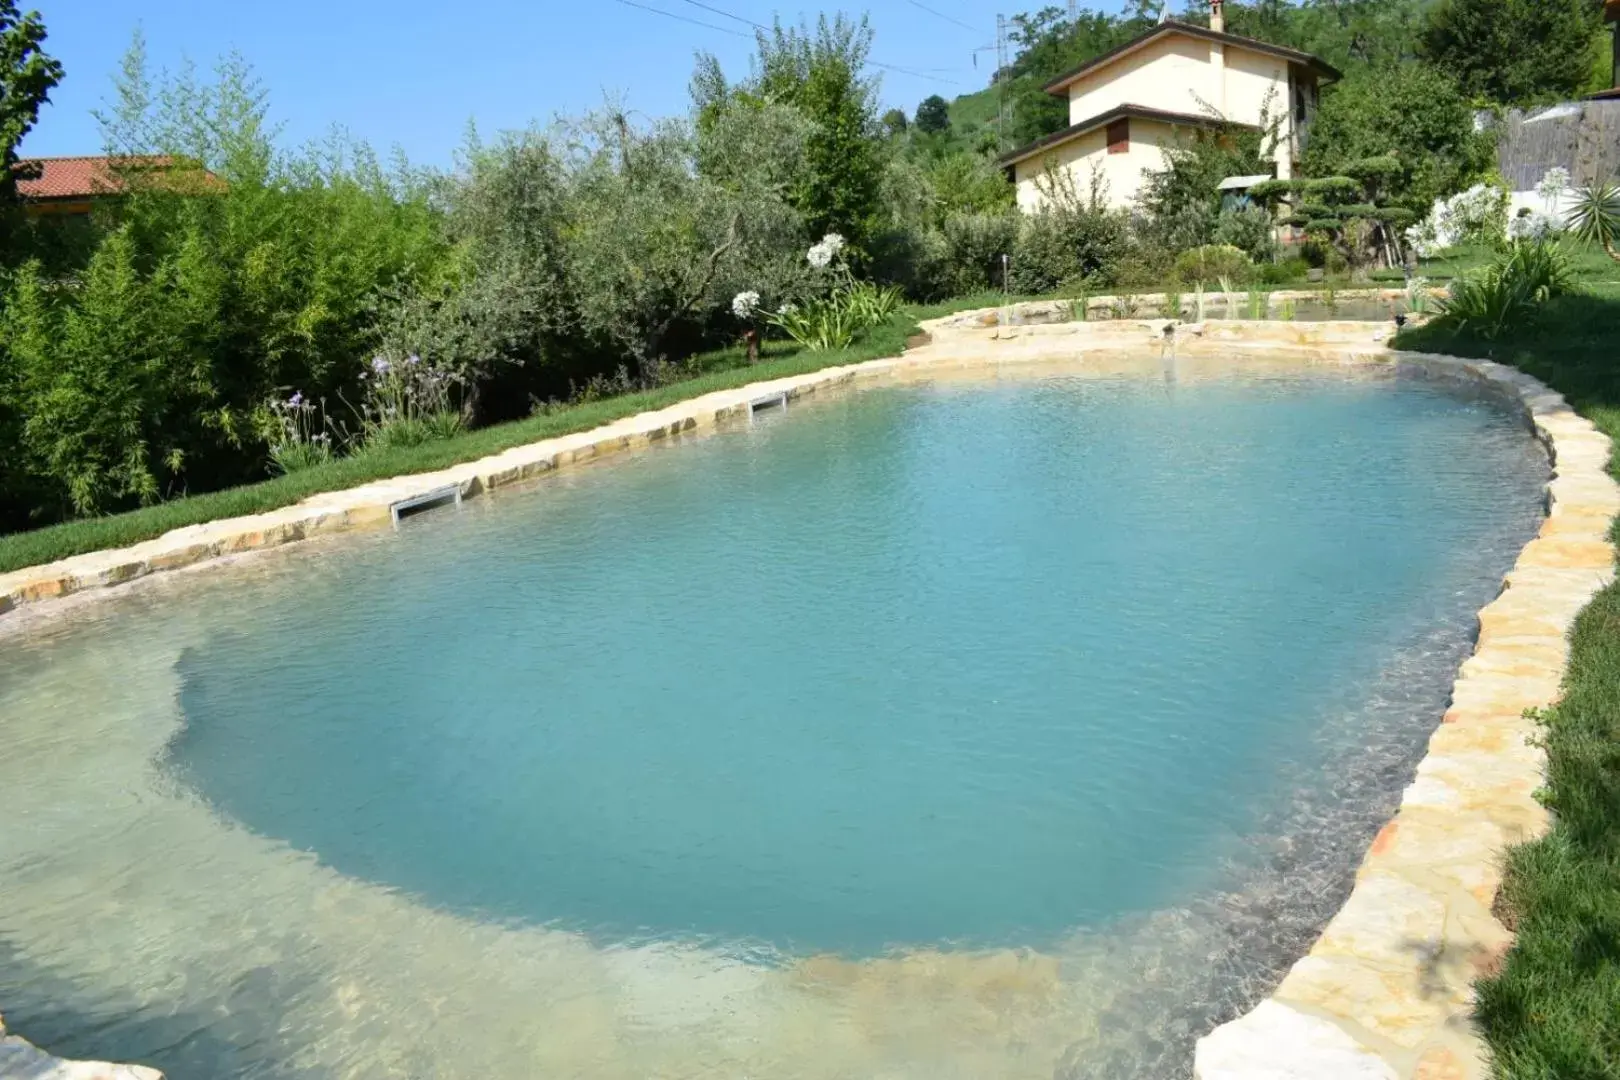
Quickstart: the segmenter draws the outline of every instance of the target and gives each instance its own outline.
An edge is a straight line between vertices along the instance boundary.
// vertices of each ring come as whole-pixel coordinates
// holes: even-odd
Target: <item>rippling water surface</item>
[[[1073,374],[867,389],[708,437],[565,473],[537,487],[412,520],[398,533],[310,546],[152,587],[0,643],[0,1004],[10,1025],[61,1052],[149,1061],[180,1077],[488,1076],[1173,1076],[1187,1072],[1192,1039],[1261,994],[1343,897],[1360,851],[1410,775],[1500,574],[1534,531],[1547,464],[1517,418],[1439,385],[1346,372],[1263,370],[1167,379],[1156,366],[1128,377]]]

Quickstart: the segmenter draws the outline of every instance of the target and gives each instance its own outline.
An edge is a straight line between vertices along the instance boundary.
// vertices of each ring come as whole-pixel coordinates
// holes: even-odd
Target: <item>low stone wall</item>
[[[455,468],[322,495],[281,511],[179,530],[147,543],[0,576],[0,610],[110,586],[223,555],[286,544],[325,533],[386,523],[391,505],[454,484],[467,497],[576,463],[747,415],[756,401],[798,397],[850,382],[1091,355],[1100,358],[1157,349],[1163,355],[1284,354],[1331,362],[1381,361],[1490,387],[1521,406],[1554,463],[1546,523],[1507,576],[1501,596],[1481,612],[1478,648],[1462,668],[1449,708],[1395,818],[1371,845],[1349,901],[1272,996],[1249,1013],[1199,1040],[1196,1069],[1199,1080],[1465,1080],[1486,1075],[1482,1047],[1471,1027],[1472,982],[1500,960],[1512,937],[1493,914],[1505,846],[1541,833],[1548,822],[1533,794],[1542,781],[1544,761],[1525,711],[1557,700],[1567,657],[1567,633],[1576,614],[1614,575],[1608,524],[1620,509],[1620,489],[1608,475],[1609,441],[1545,386],[1514,369],[1484,361],[1391,352],[1386,326],[1363,323],[1214,323],[1195,325],[1143,320],[986,328],[958,315],[926,326],[932,340],[906,355],[715,393],[588,432],[525,446]],[[152,1071],[39,1073],[43,1076],[152,1080]]]
[[[1137,319],[1167,316],[1173,295],[1183,312],[1198,301],[1196,292],[1175,294],[1161,293],[1102,295],[1066,300],[1043,300],[1018,302],[1002,307],[963,312],[933,321],[930,325],[943,330],[985,328],[1006,325],[1042,325],[1093,320],[1133,322]],[[1405,288],[1364,288],[1337,291],[1331,296],[1335,303],[1393,305],[1404,305],[1409,296]],[[1268,313],[1298,303],[1327,304],[1329,294],[1320,290],[1277,290],[1261,294]],[[1202,294],[1205,310],[1245,311],[1250,293],[1207,291]],[[1430,296],[1444,295],[1442,290],[1430,289]]]

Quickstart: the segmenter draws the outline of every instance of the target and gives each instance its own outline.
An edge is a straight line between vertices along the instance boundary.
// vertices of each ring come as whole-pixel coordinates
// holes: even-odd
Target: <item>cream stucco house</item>
[[[1295,50],[1225,33],[1221,0],[1212,0],[1210,27],[1169,19],[1128,43],[1050,82],[1045,91],[1068,99],[1070,126],[1003,156],[1001,163],[1016,180],[1018,205],[1027,212],[1037,211],[1047,199],[1048,174],[1086,196],[1095,176],[1101,179],[1109,206],[1124,208],[1134,203],[1143,184],[1143,172],[1164,168],[1164,151],[1195,132],[1221,123],[1276,128],[1275,176],[1291,178],[1323,83],[1339,79],[1339,72],[1315,57]]]

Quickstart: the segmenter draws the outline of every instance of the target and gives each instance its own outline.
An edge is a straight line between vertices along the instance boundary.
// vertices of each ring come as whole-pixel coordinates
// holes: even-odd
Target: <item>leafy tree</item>
[[[873,35],[868,21],[821,15],[814,29],[805,26],[786,28],[778,21],[771,30],[757,32],[754,74],[740,86],[729,86],[714,56],[701,55],[691,87],[700,128],[733,99],[752,100],[793,107],[814,125],[805,148],[804,162],[789,197],[814,235],[836,232],[844,236],[858,260],[867,250],[881,220],[880,199],[884,166],[877,107],[877,86],[866,70]]]
[[[1146,172],[1139,201],[1146,218],[1140,228],[1144,239],[1171,252],[1215,244],[1221,223],[1221,195],[1217,186],[1227,177],[1272,173],[1276,133],[1272,124],[1264,131],[1231,124],[1221,124],[1197,132],[1187,144],[1166,151],[1164,168]]]
[[[132,194],[106,210],[94,249],[81,267],[65,270],[31,261],[11,275],[0,298],[0,440],[3,525],[38,524],[58,517],[116,510],[190,490],[207,490],[263,476],[267,450],[254,420],[268,398],[300,389],[312,399],[353,390],[360,364],[373,343],[377,293],[391,283],[429,272],[443,257],[425,190],[403,174],[387,176],[366,148],[338,139],[291,156],[274,152],[264,96],[246,63],[228,59],[211,81],[188,71],[153,88],[137,46],[117,82],[114,107],[102,118],[107,146],[122,154],[178,154],[174,168],[126,170]]]
[[[893,108],[884,113],[881,119],[883,127],[891,137],[897,137],[905,134],[909,126],[909,122],[903,110],[897,108]]]
[[[1588,84],[1593,39],[1601,24],[1601,6],[1594,0],[1443,0],[1434,10],[1420,43],[1423,57],[1453,76],[1467,93],[1505,104],[1527,104],[1579,95]]]
[[[1443,73],[1417,62],[1363,67],[1325,93],[1302,158],[1306,175],[1316,177],[1342,176],[1353,162],[1389,157],[1399,163],[1395,172],[1384,180],[1384,191],[1391,204],[1405,207],[1421,218],[1437,199],[1463,189],[1494,166],[1494,143],[1489,135],[1475,132],[1472,108],[1454,81]]]
[[[1251,0],[1227,5],[1227,24],[1231,32],[1307,51],[1347,71],[1363,66],[1388,64],[1413,57],[1415,42],[1425,26],[1424,14],[1429,0],[1304,0],[1298,4],[1280,0]]]
[[[11,219],[8,230],[15,227],[18,146],[37,121],[39,111],[63,76],[62,64],[42,51],[47,29],[37,11],[20,14],[14,0],[0,0],[0,206]]]
[[[942,96],[935,94],[926,98],[918,105],[915,115],[915,125],[918,130],[925,133],[934,134],[947,131],[950,127],[949,106]]]

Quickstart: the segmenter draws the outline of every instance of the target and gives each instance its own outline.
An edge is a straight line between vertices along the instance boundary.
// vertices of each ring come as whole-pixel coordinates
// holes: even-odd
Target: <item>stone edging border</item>
[[[998,327],[1005,318],[1017,325],[1046,325],[1073,321],[1080,305],[1084,306],[1085,320],[1134,320],[1165,317],[1173,297],[1179,306],[1198,302],[1199,293],[1192,291],[1177,293],[1154,292],[1137,294],[1101,295],[1065,300],[1016,301],[1003,307],[963,312],[931,321],[928,325],[940,331]],[[1351,303],[1408,303],[1411,295],[1406,288],[1365,287],[1339,290],[1275,290],[1258,294],[1268,312],[1288,304],[1311,303]],[[1201,293],[1204,309],[1241,310],[1250,303],[1251,293],[1246,290],[1228,292],[1213,290]],[[1445,290],[1430,286],[1426,291],[1431,298],[1443,295]]]
[[[480,461],[321,495],[281,510],[181,529],[141,544],[0,575],[0,613],[231,555],[391,521],[391,506],[454,485],[466,498],[574,464],[751,414],[756,404],[786,401],[860,379],[1181,343],[1198,355],[1227,344],[1253,351],[1304,352],[1328,361],[1375,360],[1490,387],[1521,406],[1554,464],[1544,527],[1521,553],[1498,598],[1481,611],[1479,643],[1455,682],[1452,703],[1395,817],[1372,843],[1350,899],[1268,1000],[1198,1041],[1196,1080],[1469,1080],[1486,1075],[1483,1047],[1471,1027],[1472,982],[1501,959],[1513,937],[1491,912],[1500,883],[1502,849],[1544,832],[1548,816],[1534,798],[1545,768],[1526,710],[1545,707],[1558,698],[1568,654],[1567,635],[1576,615],[1615,574],[1609,524],[1620,510],[1620,488],[1608,474],[1610,441],[1540,382],[1503,364],[1389,350],[1387,327],[1364,323],[1220,323],[1189,325],[1142,320],[982,329],[955,316],[925,325],[934,338],[918,352],[715,392],[589,431],[511,449]],[[0,1039],[0,1072],[13,1063],[87,1071],[62,1073],[97,1080],[160,1080],[148,1067],[58,1063],[15,1036]]]
[[[1451,704],[1393,818],[1370,845],[1348,901],[1268,1000],[1198,1042],[1196,1080],[1471,1080],[1489,1073],[1484,1048],[1472,1026],[1473,981],[1499,964],[1514,938],[1493,913],[1506,846],[1544,834],[1549,817],[1533,796],[1544,779],[1545,757],[1534,741],[1538,725],[1525,714],[1557,701],[1568,656],[1567,636],[1577,615],[1614,576],[1615,550],[1609,539],[1610,522],[1620,510],[1620,486],[1609,476],[1610,440],[1540,381],[1502,364],[1425,354],[1391,353],[1395,363],[1435,375],[1479,382],[1518,402],[1550,456],[1555,471],[1547,489],[1548,515],[1537,537],[1523,549],[1496,600],[1481,610],[1478,643],[1454,685]]]

